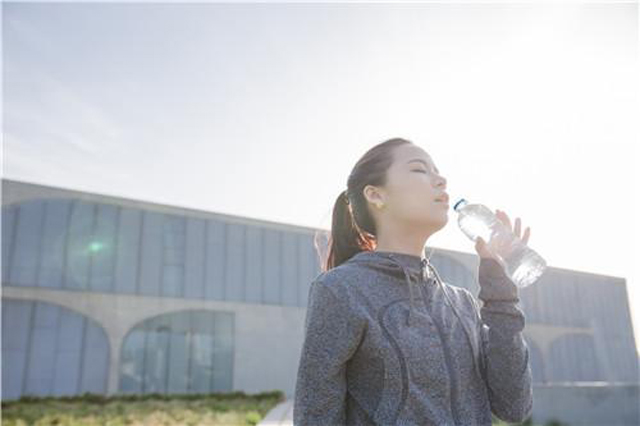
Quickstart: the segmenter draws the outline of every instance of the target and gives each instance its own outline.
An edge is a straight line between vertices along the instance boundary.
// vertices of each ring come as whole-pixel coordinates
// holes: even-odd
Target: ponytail
[[[334,204],[332,219],[331,236],[329,251],[324,269],[326,271],[339,265],[357,253],[364,250],[372,250],[374,247],[374,238],[365,236],[361,233],[353,216],[351,203],[350,203],[347,189],[339,194]]]

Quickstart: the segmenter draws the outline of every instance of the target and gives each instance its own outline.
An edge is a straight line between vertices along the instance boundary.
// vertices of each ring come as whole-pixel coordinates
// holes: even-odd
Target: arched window
[[[78,313],[57,305],[42,302],[2,298],[2,391],[3,399],[16,399],[26,395],[41,396],[70,396],[87,392],[103,394],[106,392],[109,357],[109,346],[107,336],[100,325]]]
[[[229,312],[219,312],[203,310],[189,310],[161,315],[144,321],[133,328],[126,337],[122,347],[120,383],[120,391],[124,393],[201,393],[232,390],[234,339],[234,314]]]

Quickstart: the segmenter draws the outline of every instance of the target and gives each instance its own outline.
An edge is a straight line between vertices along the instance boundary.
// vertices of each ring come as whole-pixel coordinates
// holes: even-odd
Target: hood
[[[357,253],[347,261],[356,263],[377,271],[402,280],[408,286],[410,294],[410,310],[407,322],[408,327],[412,325],[414,305],[414,287],[415,283],[424,283],[432,285],[441,282],[438,273],[429,261],[430,256],[420,256],[402,253],[387,251],[362,251]]]

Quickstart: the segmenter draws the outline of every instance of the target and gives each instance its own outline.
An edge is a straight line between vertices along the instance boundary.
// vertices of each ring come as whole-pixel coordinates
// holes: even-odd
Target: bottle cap
[[[453,208],[456,212],[457,211],[459,207],[458,206],[462,207],[468,203],[466,199],[462,198],[461,198],[454,204]]]

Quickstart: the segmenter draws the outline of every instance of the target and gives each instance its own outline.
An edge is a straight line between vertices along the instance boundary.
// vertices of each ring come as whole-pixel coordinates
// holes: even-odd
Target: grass
[[[23,397],[19,400],[2,402],[2,424],[8,426],[46,425],[93,426],[114,426],[125,425],[148,426],[154,425],[191,426],[203,425],[212,426],[254,426],[276,405],[286,398],[280,390],[251,395],[242,392],[176,395],[166,395],[160,394],[103,396],[88,393],[81,396],[69,397]]]
[[[139,395],[123,395],[105,396],[87,393],[81,396],[67,397],[23,397],[19,400],[2,402],[2,424],[8,426],[46,425],[83,426],[118,426],[123,425],[146,426],[166,425],[179,426],[253,426],[260,422],[269,411],[279,403],[285,400],[285,396],[281,390],[250,395],[240,392],[178,395],[151,394]],[[528,419],[520,426],[562,426],[560,422],[550,421],[543,425],[533,423]],[[492,415],[492,426],[511,426],[516,424],[502,421]]]
[[[531,417],[530,417],[521,423],[508,423],[503,421],[499,419],[494,415],[492,413],[492,426],[511,426],[515,425],[528,426],[566,426],[566,425],[556,420],[551,420],[543,424],[533,424]]]

